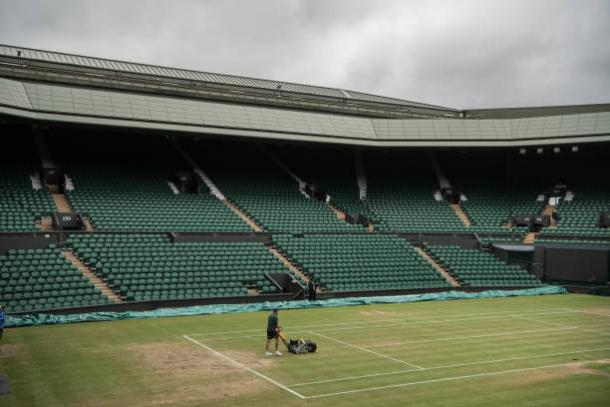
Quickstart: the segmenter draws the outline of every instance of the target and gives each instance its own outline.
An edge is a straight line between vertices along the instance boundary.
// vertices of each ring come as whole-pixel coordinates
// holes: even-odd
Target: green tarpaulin
[[[471,293],[459,291],[452,291],[411,295],[389,296],[340,298],[315,301],[292,301],[270,302],[247,304],[218,304],[177,308],[163,308],[150,311],[101,312],[63,315],[36,313],[11,316],[7,316],[6,327],[16,327],[85,322],[154,318],[161,317],[252,312],[267,310],[275,308],[282,309],[295,309],[325,307],[335,307],[359,305],[400,303],[423,301],[437,301],[459,299],[494,298],[516,296],[527,296],[557,294],[562,294],[568,292],[561,286],[545,286],[544,287],[516,290],[493,290]]]

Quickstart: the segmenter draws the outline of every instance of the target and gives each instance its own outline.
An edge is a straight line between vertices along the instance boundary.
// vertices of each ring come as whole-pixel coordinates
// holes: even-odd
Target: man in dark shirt
[[[268,317],[267,332],[266,351],[265,356],[271,356],[274,354],[269,349],[271,343],[274,338],[275,340],[275,355],[281,357],[282,353],[278,351],[279,340],[278,333],[279,324],[278,315],[278,309],[273,309],[272,313]]]
[[[3,332],[3,328],[5,321],[5,313],[4,309],[2,305],[0,305],[0,339],[2,338]]]
[[[308,300],[313,301],[315,301],[317,298],[316,288],[316,284],[314,280],[312,279],[310,279],[308,283]]]

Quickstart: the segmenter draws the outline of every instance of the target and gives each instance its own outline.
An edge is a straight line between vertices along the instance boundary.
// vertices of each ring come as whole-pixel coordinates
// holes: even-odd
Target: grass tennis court
[[[610,298],[579,295],[550,295],[552,296],[434,302],[280,311],[280,322],[288,337],[308,337],[318,342],[318,353],[306,355],[264,356],[264,339],[267,313],[257,313],[91,323],[15,329],[6,330],[0,346],[0,372],[11,376],[13,394],[0,397],[0,406],[227,405],[337,406],[440,405],[472,406],[483,405],[567,405],[606,406],[610,397]]]

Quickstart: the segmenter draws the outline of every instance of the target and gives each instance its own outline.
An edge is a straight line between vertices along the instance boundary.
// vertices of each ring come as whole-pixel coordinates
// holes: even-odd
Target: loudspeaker
[[[172,181],[180,193],[198,194],[199,190],[199,183],[197,178],[195,174],[191,172],[176,172],[170,177],[170,181]]]
[[[598,227],[603,228],[610,228],[610,212],[606,211],[602,212],[600,212],[598,219]]]
[[[62,185],[65,183],[64,170],[60,167],[56,166],[54,167],[44,167],[41,169],[42,177],[47,185]]]
[[[62,213],[56,212],[53,216],[53,225],[55,229],[60,230],[84,230],[84,224],[81,215],[76,213]]]

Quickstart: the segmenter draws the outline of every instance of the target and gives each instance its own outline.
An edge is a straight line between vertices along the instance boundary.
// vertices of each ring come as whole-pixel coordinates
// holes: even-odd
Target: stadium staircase
[[[279,167],[284,171],[293,179],[297,182],[300,191],[306,196],[304,189],[307,184],[302,178],[297,175],[287,166],[271,152],[263,147],[261,144],[259,147],[264,154]],[[337,218],[343,222],[346,222],[346,213],[329,201],[325,203],[328,208],[334,212]],[[364,179],[364,193],[366,197],[366,179]],[[360,178],[358,178],[360,189],[360,194],[362,194],[362,186],[360,186]],[[308,199],[317,199],[312,197],[308,197]]]
[[[42,231],[50,231],[54,230],[52,217],[48,216],[42,216],[36,223],[37,227]]]
[[[540,202],[537,202],[535,198],[537,196],[536,189],[515,191],[508,192],[502,188],[496,188],[488,185],[486,186],[472,186],[466,188],[468,200],[461,203],[462,209],[471,221],[471,226],[469,229],[474,232],[491,233],[500,233],[515,232],[524,234],[528,232],[528,227],[521,227],[513,226],[510,222],[511,215],[524,214],[533,214],[540,213],[543,208]]]
[[[81,260],[85,264],[117,292],[128,301],[177,300],[196,298],[229,297],[250,295],[253,287],[263,294],[278,293],[277,288],[265,277],[267,273],[281,273],[290,274],[286,267],[272,255],[264,244],[259,242],[206,242],[172,243],[167,235],[159,234],[122,235],[110,234],[82,234],[69,236],[68,245]]]
[[[269,251],[281,261],[294,275],[298,276],[306,285],[310,280],[309,276],[303,273],[301,269],[297,266],[295,262],[287,256],[274,244],[267,245]]]
[[[57,188],[53,188],[53,186],[49,186],[49,192],[50,192],[56,208],[59,213],[65,213],[72,212],[72,208],[64,194],[58,192]]]
[[[252,152],[240,156],[238,151],[232,159],[241,166],[216,168],[212,165],[206,169],[230,202],[241,211],[263,230],[274,232],[300,233],[305,232],[341,232],[362,231],[362,227],[358,225],[351,225],[337,218],[336,214],[325,203],[314,198],[306,199],[300,191],[298,181],[285,171],[278,171],[278,166],[266,157],[253,156]]]
[[[0,256],[0,302],[11,312],[29,312],[61,308],[69,308],[96,305],[104,305],[114,303],[96,287],[69,261],[54,244],[45,249],[27,249],[9,250],[7,254]]]
[[[226,197],[224,195],[214,183],[208,176],[199,166],[197,163],[175,139],[171,138],[170,140],[172,144],[175,148],[178,151],[191,167],[195,173],[199,176],[202,181],[209,189],[213,195],[222,201],[226,201]]]
[[[555,206],[554,206],[547,204],[544,209],[542,213],[544,215],[550,216],[549,217],[550,221],[550,225],[549,227],[553,228],[556,226],[554,221],[552,217],[552,215],[555,210]]]
[[[97,276],[70,250],[62,250],[62,253],[66,259],[90,281],[100,292],[111,300],[115,303],[122,303],[125,301],[120,297],[101,279]]]
[[[470,228],[472,223],[470,219],[466,213],[465,213],[460,205],[461,204],[450,204],[451,207],[455,213],[457,217],[461,220],[465,227]]]
[[[370,234],[360,234],[358,235],[307,235],[303,237],[295,237],[283,235],[274,236],[274,241],[278,248],[295,262],[303,272],[322,286],[325,291],[358,291],[439,288],[452,287],[426,260],[422,258],[406,240],[395,236]]]
[[[60,192],[59,191],[58,187],[54,185],[50,185],[48,188],[58,213],[69,213],[74,211],[66,195]],[[44,230],[48,230],[52,229],[52,217],[47,219],[41,220],[41,227]],[[83,223],[86,231],[93,231],[94,228],[90,220],[86,217],[82,217]]]
[[[599,213],[605,211],[610,211],[610,193],[605,185],[592,185],[584,182],[575,185],[573,189],[576,193],[571,201],[563,200],[556,209],[560,217],[559,221],[555,228],[546,228],[542,230],[542,235],[550,237],[554,235],[565,235],[587,237],[610,237],[610,228],[600,228],[597,224]]]
[[[240,208],[228,200],[225,200],[224,202],[226,206],[230,209],[241,219],[256,232],[261,232],[265,230],[260,226],[246,213]]]
[[[525,236],[523,240],[523,243],[526,244],[534,244],[535,240],[539,233],[533,232],[528,232]]]
[[[459,282],[453,278],[453,277],[443,266],[438,263],[423,249],[419,247],[415,247],[415,251],[419,254],[434,267],[434,268],[452,287],[456,288],[461,286]]]

